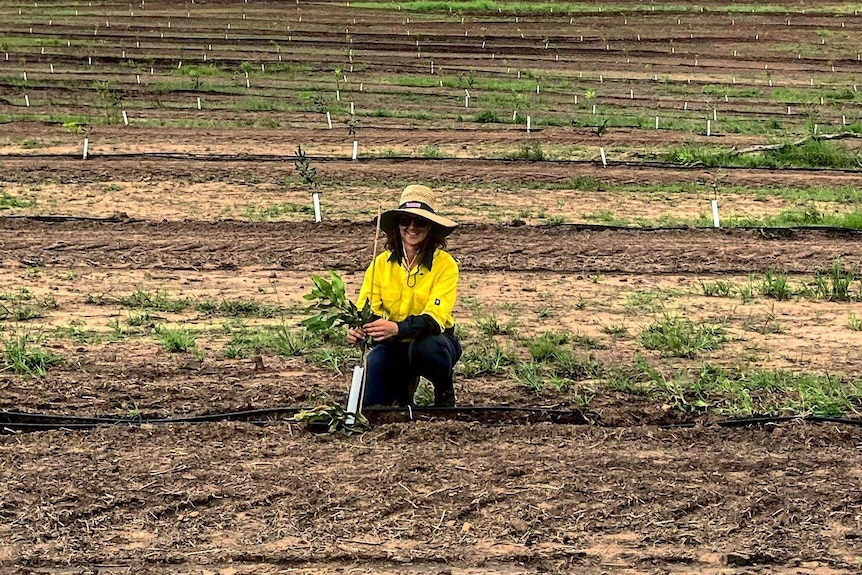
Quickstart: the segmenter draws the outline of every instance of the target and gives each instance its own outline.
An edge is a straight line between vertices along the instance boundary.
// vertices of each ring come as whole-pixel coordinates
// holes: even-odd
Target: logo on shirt
[[[434,304],[438,306],[441,305],[441,303],[440,299],[435,299],[435,300]]]

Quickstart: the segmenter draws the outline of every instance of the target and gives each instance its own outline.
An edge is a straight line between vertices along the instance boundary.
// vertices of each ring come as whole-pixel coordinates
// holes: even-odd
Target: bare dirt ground
[[[56,303],[38,320],[0,322],[3,336],[38,332],[63,360],[42,379],[0,371],[0,409],[57,414],[162,417],[345,401],[350,360],[333,371],[301,357],[224,357],[228,319],[195,311],[156,314],[152,321],[200,329],[200,354],[168,354],[148,335],[123,333],[132,312],[117,304],[99,305],[90,296],[124,296],[140,289],[193,299],[254,300],[281,307],[279,318],[247,320],[247,326],[298,322],[310,274],[339,269],[353,294],[370,254],[376,204],[391,205],[403,185],[422,180],[440,189],[446,212],[464,223],[449,244],[463,271],[458,320],[475,342],[482,312],[517,322],[518,337],[558,328],[600,341],[590,356],[606,365],[627,365],[640,354],[666,373],[709,364],[862,376],[861,335],[847,327],[848,315],[861,315],[858,302],[705,298],[700,283],[722,280],[742,284],[769,267],[785,271],[798,283],[840,258],[848,266],[862,265],[859,234],[809,230],[620,230],[545,224],[550,216],[581,223],[587,214],[611,208],[631,217],[694,216],[708,209],[710,198],[688,193],[644,197],[604,193],[602,186],[723,182],[729,185],[860,187],[859,171],[674,168],[637,162],[646,151],[683,143],[745,146],[761,142],[752,136],[616,129],[604,137],[611,165],[602,169],[590,129],[542,128],[533,134],[559,162],[493,160],[527,140],[520,127],[466,129],[454,120],[434,126],[402,118],[363,119],[358,138],[369,156],[353,162],[344,129],[325,130],[319,114],[291,112],[285,129],[189,129],[152,127],[155,119],[202,119],[189,92],[136,116],[131,126],[94,128],[90,160],[80,159],[81,135],[56,124],[5,123],[0,134],[0,191],[35,204],[10,209],[0,221],[0,294],[29,293]],[[259,573],[523,574],[547,573],[844,575],[862,570],[862,433],[857,426],[795,422],[743,428],[718,428],[714,420],[644,397],[603,389],[588,401],[589,426],[441,421],[381,425],[361,435],[315,434],[285,421],[67,430],[0,436],[0,572],[18,575],[50,573],[184,573],[229,575]],[[740,75],[740,87],[766,82],[765,64],[786,85],[827,78],[827,60],[852,77],[859,18],[802,13],[789,5],[794,26],[783,25],[786,15],[676,13],[555,18],[484,15],[460,27],[456,14],[428,22],[414,14],[411,28],[453,75],[478,67],[502,76],[505,67],[564,72],[577,60],[592,75],[607,74],[601,97],[623,99],[656,74],[698,86]],[[354,77],[372,83],[374,75],[416,71],[405,13],[344,9],[336,30],[298,26],[329,15],[332,6],[303,4],[289,15],[300,49],[333,45],[345,26],[354,27],[367,69]],[[706,356],[682,359],[644,350],[632,335],[664,312],[729,326],[731,342]],[[567,392],[529,390],[503,375],[457,377],[460,404],[583,408],[591,381]],[[298,143],[310,150],[323,181],[326,222],[317,226],[299,208],[262,223],[253,216],[283,203],[308,206],[308,191],[297,186],[292,156]],[[249,5],[247,22],[233,4],[208,2],[221,37],[225,24],[219,10],[233,10],[234,31],[252,35],[282,21],[271,5]],[[721,196],[723,214],[772,215],[792,205],[779,197]],[[101,12],[76,23],[80,36],[125,37],[124,14],[103,30]],[[144,42],[173,68],[181,52],[175,37],[159,44],[154,31]],[[170,34],[200,33],[177,6],[146,4],[174,17]],[[273,112],[237,112],[226,97],[215,120],[259,119]],[[19,86],[3,92],[0,113],[18,114],[23,93]],[[93,104],[84,98],[56,106],[58,111],[79,113]],[[650,104],[649,113],[681,107],[669,96]],[[752,114],[773,113],[785,104],[766,101]],[[376,93],[365,100],[368,107],[385,105],[389,95]],[[546,38],[567,61],[556,63],[542,43]],[[25,57],[45,68],[49,57],[35,51]],[[95,76],[83,73],[67,76],[89,86]],[[598,181],[598,189],[579,189],[578,179]],[[627,336],[610,337],[608,326],[626,327]],[[57,97],[34,86],[32,100]],[[435,145],[446,159],[421,157]],[[476,50],[478,35],[488,38],[488,50]],[[710,110],[701,96],[691,109]],[[556,189],[534,193],[540,183]]]

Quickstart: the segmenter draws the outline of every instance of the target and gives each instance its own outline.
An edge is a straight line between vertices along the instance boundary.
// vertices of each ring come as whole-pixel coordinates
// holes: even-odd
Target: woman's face
[[[431,223],[423,218],[406,215],[401,215],[398,221],[399,231],[406,250],[413,252],[417,251],[421,249],[431,229]]]

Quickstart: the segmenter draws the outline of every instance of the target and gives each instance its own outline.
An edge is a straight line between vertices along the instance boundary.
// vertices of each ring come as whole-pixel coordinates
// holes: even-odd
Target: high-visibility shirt
[[[451,255],[442,249],[437,249],[429,262],[427,258],[409,270],[403,258],[401,263],[392,258],[392,251],[385,251],[377,256],[376,260],[366,271],[357,301],[357,306],[361,309],[365,304],[366,300],[370,300],[372,312],[383,318],[396,322],[401,322],[410,316],[429,315],[440,327],[441,332],[454,327],[453,309],[456,300],[459,272],[457,263]],[[372,269],[374,273],[374,285],[372,290]]]

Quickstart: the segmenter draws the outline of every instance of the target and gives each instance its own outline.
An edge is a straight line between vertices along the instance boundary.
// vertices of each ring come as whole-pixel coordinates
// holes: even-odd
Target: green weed
[[[26,208],[35,206],[35,200],[24,200],[15,196],[11,195],[4,191],[0,191],[0,210],[3,210],[17,208]]]
[[[487,315],[489,316],[480,317],[477,321],[477,328],[482,334],[488,337],[492,337],[498,335],[514,335],[517,322],[515,319],[511,319],[503,324],[495,315]]]
[[[503,372],[506,367],[514,363],[514,359],[512,355],[495,342],[493,343],[485,343],[469,346],[463,355],[460,364],[462,374],[467,378],[472,378],[487,375],[495,375]]]
[[[699,282],[703,294],[708,297],[727,297],[732,295],[735,290],[735,286],[732,281],[722,280],[717,280],[712,282],[702,281]]]
[[[814,279],[814,294],[817,299],[824,299],[830,301],[848,301],[854,298],[851,292],[852,283],[858,280],[858,271],[855,267],[846,269],[839,258],[832,263],[831,269],[827,272],[816,272]]]
[[[665,315],[645,328],[640,335],[641,344],[648,349],[661,351],[666,356],[693,358],[703,351],[710,351],[718,348],[726,341],[725,330],[722,326],[709,324],[701,322],[696,324],[690,320],[669,315]]]
[[[138,288],[131,294],[127,296],[122,296],[112,299],[104,299],[108,296],[102,296],[101,304],[108,303],[114,303],[123,307],[144,309],[164,312],[177,313],[185,310],[191,305],[188,299],[172,299],[166,291],[160,290],[156,292],[152,292]],[[90,300],[90,296],[88,296],[88,303]],[[92,303],[96,303],[94,299]]]
[[[193,333],[186,329],[178,328],[170,328],[162,325],[155,328],[155,338],[167,352],[171,353],[188,352],[196,349],[196,337]]]
[[[518,149],[512,152],[503,155],[505,159],[514,160],[543,161],[548,159],[542,147],[541,143],[537,140],[528,140],[520,145]]]
[[[786,274],[768,268],[764,273],[764,277],[760,284],[759,290],[762,295],[782,301],[786,301],[790,298],[791,294],[788,284]]]
[[[41,346],[42,334],[24,333],[18,333],[2,339],[4,348],[3,353],[3,371],[10,371],[20,374],[38,377],[44,377],[50,367],[58,364],[62,361],[62,357],[52,353]]]

